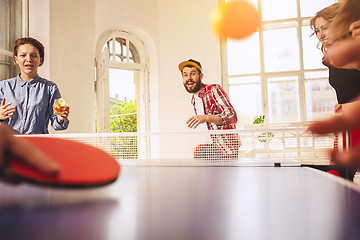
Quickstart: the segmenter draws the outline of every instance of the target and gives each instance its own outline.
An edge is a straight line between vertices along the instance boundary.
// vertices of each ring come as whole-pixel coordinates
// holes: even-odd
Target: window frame
[[[231,87],[242,84],[229,84],[229,78],[257,76],[260,77],[262,114],[265,116],[265,123],[269,125],[269,116],[268,79],[272,77],[280,77],[293,76],[298,78],[299,110],[299,121],[294,122],[305,122],[309,121],[307,116],[306,95],[306,81],[317,80],[328,80],[327,78],[305,79],[305,74],[311,72],[328,72],[327,67],[305,69],[304,64],[303,34],[302,29],[304,27],[310,27],[310,21],[311,17],[301,17],[300,10],[300,0],[296,0],[297,14],[297,18],[292,18],[268,21],[262,21],[259,26],[258,33],[259,37],[260,67],[260,72],[248,74],[228,74],[227,39],[220,39],[220,46],[222,67],[222,85],[228,93]],[[264,46],[264,31],[283,28],[295,27],[296,27],[299,49],[299,67],[297,70],[287,71],[265,72]],[[261,16],[261,0],[257,0],[258,11]],[[224,3],[226,0],[219,0],[219,3]],[[317,51],[316,47],[314,45],[314,51]],[[281,26],[282,24],[286,26]]]
[[[104,32],[100,37],[96,49],[95,68],[97,68],[95,82],[95,94],[97,95],[96,99],[104,99],[108,96],[109,103],[106,102],[104,105],[110,105],[110,100],[109,93],[106,94],[98,92],[99,88],[97,88],[97,84],[104,84],[98,81],[102,78],[99,74],[99,67],[103,58],[102,54],[108,41],[118,38],[123,38],[126,42],[126,46],[132,45],[136,50],[135,56],[134,57],[138,59],[138,62],[131,62],[129,52],[129,48],[127,47],[127,52],[124,54],[126,61],[120,61],[115,59],[116,53],[115,51],[109,52],[109,58],[106,64],[107,72],[110,68],[128,70],[134,71],[138,79],[137,86],[138,84],[138,91],[136,95],[136,98],[138,106],[138,117],[138,131],[150,131],[150,120],[149,101],[150,97],[149,88],[149,57],[142,40],[138,36],[123,29],[114,28]],[[107,120],[110,120],[110,111],[103,109],[105,117],[103,115],[104,123],[97,123],[97,130],[99,133],[99,126],[106,124]],[[109,76],[106,77],[104,87],[108,86],[109,82]],[[100,132],[105,130],[106,128],[100,126]],[[102,109],[97,105],[97,112]],[[110,56],[113,56],[113,60],[111,60]],[[104,96],[99,96],[99,94],[106,95]]]

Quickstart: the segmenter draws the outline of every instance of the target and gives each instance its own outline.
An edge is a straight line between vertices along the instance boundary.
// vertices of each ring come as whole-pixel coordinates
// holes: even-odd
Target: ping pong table
[[[93,189],[61,189],[37,186],[25,183],[14,186],[0,182],[0,239],[5,240],[35,239],[40,240],[80,240],[116,240],[120,239],[133,240],[154,239],[158,240],[167,239],[175,240],[186,239],[208,240],[267,239],[294,239],[319,240],[360,239],[360,188],[349,181],[312,168],[281,164],[267,166],[203,165],[196,166],[166,165],[139,165],[123,165],[119,179],[111,185]]]

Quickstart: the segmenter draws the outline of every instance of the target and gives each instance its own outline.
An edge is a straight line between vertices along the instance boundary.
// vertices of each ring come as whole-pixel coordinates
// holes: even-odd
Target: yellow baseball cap
[[[199,72],[202,72],[202,68],[200,63],[198,61],[191,59],[189,59],[189,60],[181,62],[178,67],[181,72],[182,72],[182,71],[185,66],[190,66],[188,65],[195,67],[201,71]]]

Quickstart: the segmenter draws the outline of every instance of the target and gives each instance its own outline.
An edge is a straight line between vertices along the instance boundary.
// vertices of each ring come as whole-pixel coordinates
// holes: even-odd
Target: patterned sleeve
[[[212,89],[212,94],[213,92],[214,99],[221,113],[217,115],[223,120],[223,125],[235,125],[237,122],[237,115],[234,108],[233,107],[230,102],[226,93],[222,87],[218,85],[214,85]]]

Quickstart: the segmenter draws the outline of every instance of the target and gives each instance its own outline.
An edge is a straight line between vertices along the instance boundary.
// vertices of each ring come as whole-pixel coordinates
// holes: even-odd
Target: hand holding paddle
[[[10,129],[4,125],[0,125],[0,151],[1,155],[0,164],[3,174],[3,178],[8,178],[27,181],[29,182],[48,186],[59,187],[84,188],[102,186],[114,182],[118,177],[120,170],[120,165],[113,157],[104,151],[90,145],[75,141],[42,135],[43,136],[29,135],[14,136]]]
[[[10,154],[16,156],[20,159],[25,163],[31,166],[38,171],[43,174],[51,176],[56,176],[60,170],[60,166],[54,161],[42,152],[37,148],[28,142],[18,137],[14,136],[14,133],[11,128],[4,124],[0,124],[0,168],[3,169],[5,168],[7,155]],[[7,178],[6,174],[4,174],[0,177]]]

